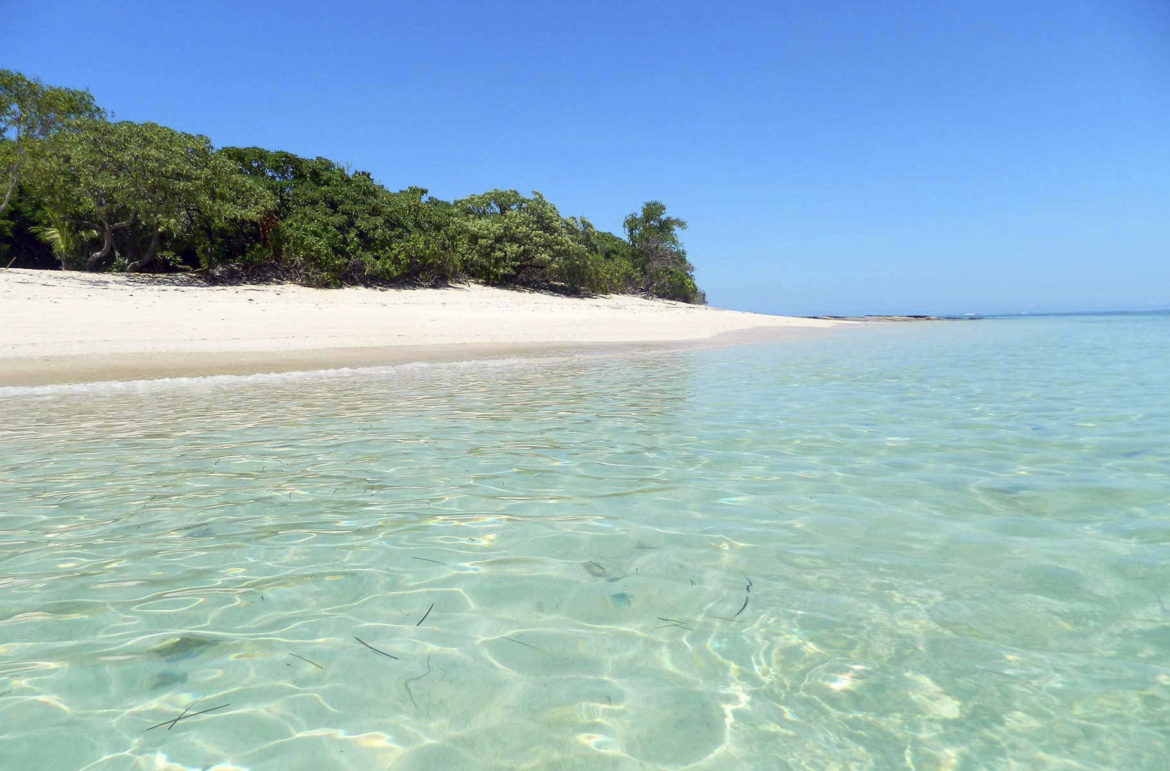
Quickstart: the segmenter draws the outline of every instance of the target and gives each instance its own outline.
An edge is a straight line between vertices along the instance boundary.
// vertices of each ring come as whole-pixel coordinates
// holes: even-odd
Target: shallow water
[[[741,768],[946,767],[1165,768],[1170,748],[1170,317],[1132,315],[869,326],[800,342],[685,353],[402,367],[340,373],[0,391],[0,767],[7,769]]]

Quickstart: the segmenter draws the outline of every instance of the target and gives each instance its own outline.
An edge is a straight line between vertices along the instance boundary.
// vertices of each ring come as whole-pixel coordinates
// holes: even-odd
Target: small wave
[[[420,361],[364,367],[349,367],[252,374],[228,374],[187,377],[171,377],[121,381],[108,381],[30,386],[0,386],[0,399],[23,397],[52,397],[66,395],[109,395],[147,393],[165,390],[190,389],[217,389],[244,385],[275,384],[309,380],[321,381],[366,378],[402,377],[417,374],[451,371],[509,369],[525,365],[550,364],[580,358],[579,354],[554,356],[504,357],[447,361]]]

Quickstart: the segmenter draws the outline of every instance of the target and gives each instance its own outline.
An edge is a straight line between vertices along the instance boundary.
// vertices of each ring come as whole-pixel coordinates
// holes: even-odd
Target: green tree
[[[624,224],[630,244],[633,248],[635,266],[642,274],[642,290],[654,295],[689,302],[699,302],[702,298],[693,280],[693,267],[688,260],[678,233],[688,226],[684,220],[666,215],[666,206],[657,200],[644,203],[640,213],[632,213],[626,217]]]
[[[586,273],[581,280],[583,288],[595,292],[618,293],[634,291],[641,285],[633,263],[633,248],[627,241],[611,233],[596,229],[590,221],[583,217],[570,217],[567,221],[575,239],[584,246],[588,254]]]
[[[458,275],[462,268],[455,246],[452,225],[458,215],[453,204],[427,196],[428,191],[420,187],[411,187],[390,195],[392,203],[389,217],[396,234],[394,249],[406,266],[406,278],[427,285],[443,285]]]
[[[425,188],[413,187],[394,194],[375,182],[367,172],[350,172],[325,158],[307,159],[289,153],[268,151],[260,148],[226,148],[222,151],[242,172],[262,184],[273,196],[274,206],[259,245],[252,250],[252,261],[270,261],[288,274],[313,283],[332,285],[344,283],[381,283],[410,280],[441,284],[458,272],[447,236],[447,225],[453,214],[452,206],[428,198]]]
[[[0,215],[7,209],[17,188],[22,172],[41,140],[81,119],[99,119],[103,114],[88,91],[46,86],[38,79],[30,79],[20,73],[9,70],[0,70],[0,166],[4,171],[4,187],[0,197]]]
[[[63,271],[84,265],[84,251],[87,245],[99,236],[98,231],[91,229],[78,229],[61,214],[44,210],[42,218],[46,224],[29,227],[30,233],[49,249]]]
[[[463,216],[456,221],[456,238],[465,269],[474,278],[493,284],[516,284],[539,285],[569,279],[587,254],[585,247],[575,238],[569,223],[561,217],[557,209],[537,191],[529,199],[513,190],[495,190],[456,201],[455,205]]]
[[[86,258],[86,270],[104,269],[114,256],[125,270],[138,271],[153,265],[167,241],[176,241],[188,236],[201,219],[255,219],[270,206],[267,194],[240,173],[231,162],[215,153],[206,137],[182,133],[156,124],[89,120],[77,123],[78,131],[56,133],[44,140],[45,150],[29,170],[29,180],[49,211],[78,228],[91,228],[99,234],[100,246]]]

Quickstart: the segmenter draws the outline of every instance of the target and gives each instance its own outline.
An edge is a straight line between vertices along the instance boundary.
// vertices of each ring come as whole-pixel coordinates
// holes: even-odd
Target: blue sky
[[[209,136],[218,145],[258,145],[347,162],[393,189],[419,184],[445,199],[498,187],[541,191],[567,214],[583,214],[605,229],[620,231],[623,216],[651,198],[691,223],[684,241],[712,305],[780,313],[995,312],[1170,307],[1170,3],[1160,0],[695,3],[689,2],[165,3],[4,0],[0,13],[0,64],[58,85],[87,88],[120,119],[151,120]]]

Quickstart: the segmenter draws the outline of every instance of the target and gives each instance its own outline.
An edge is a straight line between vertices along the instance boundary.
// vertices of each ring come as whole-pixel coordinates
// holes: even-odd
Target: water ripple
[[[1153,767],[1170,753],[1170,454],[1162,437],[1170,433],[1170,340],[1164,319],[1150,317],[1103,326],[1070,319],[872,329],[830,340],[687,354],[411,368],[5,392],[0,512],[0,758],[14,768],[363,768],[681,767]],[[150,726],[224,703],[226,707],[147,732]]]

